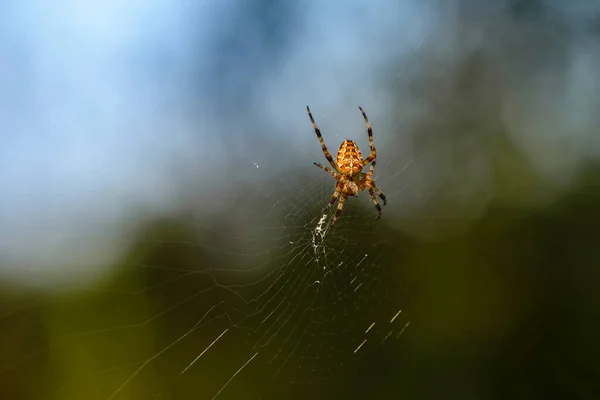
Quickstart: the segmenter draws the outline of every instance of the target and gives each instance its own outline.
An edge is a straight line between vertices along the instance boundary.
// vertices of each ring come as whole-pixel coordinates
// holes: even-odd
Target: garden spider
[[[354,141],[350,140],[346,140],[341,144],[336,157],[337,165],[334,161],[325,144],[319,129],[316,124],[308,106],[307,111],[316,134],[320,142],[325,157],[333,168],[333,170],[319,163],[313,163],[330,174],[336,179],[335,191],[329,203],[328,207],[332,206],[341,194],[341,197],[338,203],[337,210],[332,222],[332,226],[341,214],[346,197],[358,197],[358,192],[368,188],[371,199],[377,210],[378,214],[376,219],[379,219],[381,215],[381,207],[376,197],[376,193],[383,201],[383,205],[386,206],[386,197],[375,184],[372,177],[376,163],[376,150],[374,146],[372,130],[368,119],[363,109],[359,106],[367,127],[371,153],[367,158],[363,160],[360,150]],[[362,169],[371,162],[370,170],[366,173],[362,173]]]

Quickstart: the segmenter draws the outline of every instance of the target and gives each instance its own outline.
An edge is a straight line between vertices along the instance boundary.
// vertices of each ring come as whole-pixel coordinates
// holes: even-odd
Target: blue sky
[[[356,103],[367,83],[362,79],[354,80],[359,68],[349,68],[349,77],[336,76],[337,72],[357,61],[356,45],[365,46],[363,56],[370,58],[377,54],[367,46],[374,29],[368,22],[386,15],[375,2],[367,8],[359,2],[331,3],[325,7],[317,2],[306,2],[301,20],[315,26],[316,31],[302,29],[299,24],[279,27],[280,32],[263,32],[265,26],[254,16],[239,15],[242,2],[232,1],[173,2],[164,0],[88,2],[63,0],[54,2],[34,1],[5,3],[1,14],[0,49],[5,58],[0,65],[0,141],[0,178],[5,193],[0,203],[0,249],[9,260],[45,265],[60,262],[59,254],[71,254],[70,238],[79,237],[92,226],[116,223],[133,207],[144,206],[151,210],[163,211],[173,207],[178,186],[187,184],[171,168],[186,168],[206,172],[226,166],[228,158],[250,167],[265,157],[255,140],[261,127],[249,128],[248,111],[257,109],[273,121],[271,126],[286,125],[282,139],[296,144],[289,149],[314,150],[314,137],[306,134],[300,138],[288,128],[307,130],[304,108],[309,100],[317,114],[347,107],[340,103],[341,85],[350,80],[355,100],[345,102],[353,106],[343,112],[359,118]],[[252,84],[265,88],[261,91],[242,87],[247,70],[262,77]],[[420,30],[404,26],[407,46],[419,40]],[[270,48],[269,37],[285,33],[279,48]],[[218,38],[235,43],[233,52],[228,52]],[[197,178],[207,182],[218,178],[205,172]],[[241,99],[237,107],[227,107],[239,91]],[[307,80],[319,90],[307,96]],[[339,13],[341,18],[331,26],[331,15]],[[257,149],[256,155],[247,155],[243,148]],[[282,105],[282,97],[289,99],[289,104]],[[256,92],[267,94],[256,100]],[[298,68],[308,71],[298,76]],[[390,35],[399,29],[389,28]]]
[[[320,153],[303,108],[309,103],[333,150],[339,141],[350,137],[366,147],[365,129],[356,106],[361,104],[383,132],[394,123],[387,118],[393,98],[381,86],[381,67],[395,62],[389,77],[404,73],[397,66],[409,60],[425,41],[431,54],[442,62],[436,71],[453,66],[453,37],[439,32],[451,32],[457,23],[455,1],[438,10],[435,2],[403,1],[304,1],[289,9],[266,8],[242,0],[188,2],[159,0],[131,0],[95,2],[64,0],[50,2],[29,0],[5,2],[0,8],[0,181],[4,192],[0,200],[0,251],[8,264],[42,267],[59,264],[80,266],[114,253],[121,222],[138,209],[159,213],[178,207],[178,192],[189,184],[203,187],[198,204],[216,207],[209,193],[227,186],[226,178],[236,171],[264,167],[250,178],[259,182],[301,162],[310,167]],[[566,141],[577,155],[591,151],[589,129],[595,117],[588,111],[596,99],[598,74],[592,67],[600,55],[591,51],[595,42],[582,40],[570,47],[567,102],[551,102],[553,107],[568,113],[560,118],[572,125],[545,134],[547,138]],[[519,120],[512,115],[520,106],[516,100],[505,108],[513,130],[540,131],[545,124],[555,125],[544,107],[534,108]],[[516,140],[549,175],[571,168],[571,163],[555,163],[556,157],[537,152],[541,136],[515,134]],[[379,138],[383,155],[387,144],[401,145],[410,159],[410,139],[381,134]],[[542,76],[528,87],[529,102],[534,104],[547,86]],[[497,2],[490,1],[476,11],[488,15],[498,9]],[[387,175],[395,175],[406,162],[393,162]],[[592,11],[569,13],[575,24]],[[409,84],[420,68],[412,68],[405,79]],[[406,110],[415,101],[406,98]]]

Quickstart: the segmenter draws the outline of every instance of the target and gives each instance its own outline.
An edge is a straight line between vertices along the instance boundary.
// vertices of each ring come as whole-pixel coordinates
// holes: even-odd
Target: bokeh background
[[[600,396],[600,246],[600,134],[600,5],[593,1],[511,0],[274,2],[266,0],[53,2],[2,1],[0,12],[0,397],[10,399],[176,399],[333,398],[594,399]],[[354,139],[367,154],[368,141],[357,105],[364,107],[373,125],[378,157],[376,180],[389,199],[379,222],[366,194],[348,201],[338,225],[314,245],[315,229],[335,184],[311,163],[325,161],[304,108],[309,104],[332,153],[343,139]],[[390,341],[379,331],[380,343],[360,358],[344,349],[360,344],[370,321],[387,321],[401,308],[403,318]],[[191,366],[192,360],[225,330],[224,338]],[[257,353],[261,353],[228,384],[233,374]],[[281,319],[265,323],[269,311]]]

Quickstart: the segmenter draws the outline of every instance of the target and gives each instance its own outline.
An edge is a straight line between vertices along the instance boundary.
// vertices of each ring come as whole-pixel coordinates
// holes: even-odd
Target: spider
[[[344,140],[338,151],[336,158],[337,164],[334,161],[325,144],[319,129],[316,124],[309,107],[307,105],[307,111],[316,134],[320,142],[324,155],[334,170],[315,162],[313,164],[331,174],[336,180],[335,191],[329,203],[328,208],[334,204],[338,197],[340,197],[335,215],[332,222],[332,227],[341,214],[346,197],[358,197],[358,192],[367,189],[378,213],[376,219],[379,219],[381,215],[381,207],[376,197],[377,194],[383,201],[383,205],[386,206],[386,197],[376,185],[372,177],[376,163],[376,151],[373,140],[372,128],[366,115],[361,106],[359,106],[367,127],[371,153],[367,158],[363,160],[360,150],[354,141],[350,140]],[[363,168],[371,162],[370,170],[366,173],[362,173]]]

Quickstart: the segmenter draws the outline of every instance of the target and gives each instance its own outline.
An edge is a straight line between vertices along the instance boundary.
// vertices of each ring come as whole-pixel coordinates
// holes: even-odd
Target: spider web
[[[330,176],[315,175],[272,180],[266,184],[244,187],[242,200],[236,197],[234,211],[209,219],[191,216],[158,222],[155,228],[148,228],[127,256],[122,269],[91,288],[66,294],[62,290],[36,298],[14,300],[0,321],[28,331],[25,344],[0,371],[3,382],[47,368],[54,369],[50,380],[41,382],[39,391],[46,398],[130,399],[145,398],[281,398],[291,391],[313,387],[320,382],[354,376],[382,346],[398,338],[410,323],[397,281],[392,283],[382,255],[391,248],[380,231],[381,221],[374,221],[376,212],[367,195],[348,200],[334,228],[330,222],[336,207],[326,208],[335,184]],[[52,309],[43,334],[32,335],[27,325],[40,308]]]

